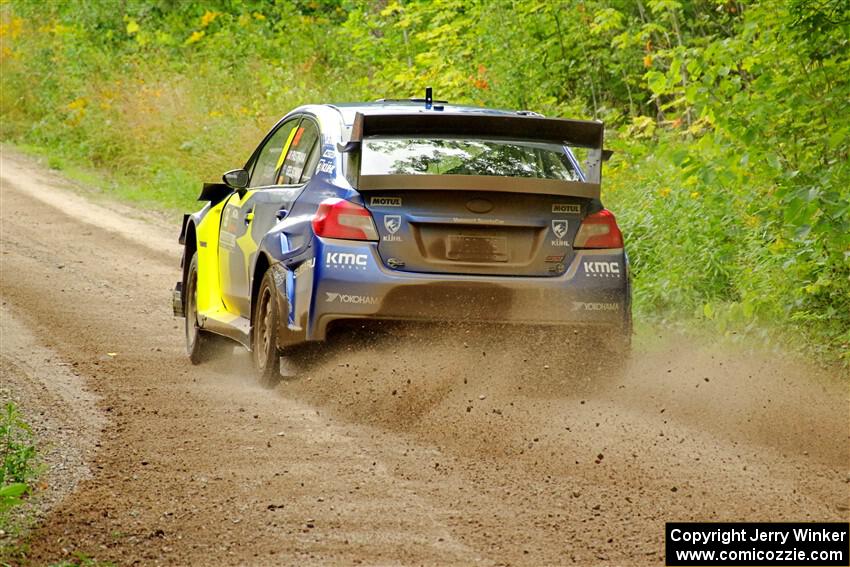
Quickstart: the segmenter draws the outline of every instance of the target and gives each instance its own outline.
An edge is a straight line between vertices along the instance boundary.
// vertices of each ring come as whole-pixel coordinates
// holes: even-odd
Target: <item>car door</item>
[[[224,304],[229,312],[246,317],[250,317],[250,268],[253,264],[259,241],[253,237],[258,223],[254,223],[257,201],[265,201],[272,196],[263,194],[276,184],[277,174],[281,167],[287,146],[295,132],[302,117],[298,116],[283,123],[266,138],[254,154],[247,168],[250,174],[249,186],[243,196],[235,193],[230,197],[223,210],[219,239],[219,276]]]
[[[318,128],[313,120],[299,116],[285,122],[267,138],[255,154],[253,163],[249,166],[251,175],[248,191],[241,197],[237,194],[232,195],[223,211],[219,246],[219,258],[220,277],[223,299],[228,310],[243,317],[250,317],[251,279],[259,246],[264,236],[290,209],[293,202],[309,178],[307,166],[312,161],[314,170],[313,147],[318,145]]]

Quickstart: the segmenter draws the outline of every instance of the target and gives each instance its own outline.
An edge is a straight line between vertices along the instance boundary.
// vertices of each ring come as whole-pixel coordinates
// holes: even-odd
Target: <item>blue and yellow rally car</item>
[[[600,203],[603,127],[599,122],[544,118],[540,114],[451,105],[431,99],[430,92],[425,99],[338,105],[308,105],[291,111],[272,128],[242,168],[224,173],[223,183],[205,184],[199,199],[208,203],[199,211],[184,217],[180,240],[183,245],[182,276],[173,293],[174,315],[185,317],[186,347],[192,364],[202,362],[215,335],[235,340],[250,350],[261,382],[270,383],[278,376],[281,353],[311,341],[323,341],[334,324],[349,320],[458,321],[543,326],[597,334],[612,344],[627,347],[631,333],[631,296],[627,256],[615,217]],[[587,156],[581,166],[576,156]]]

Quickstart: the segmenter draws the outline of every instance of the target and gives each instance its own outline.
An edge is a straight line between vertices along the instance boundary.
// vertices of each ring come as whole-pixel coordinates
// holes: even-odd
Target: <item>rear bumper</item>
[[[477,276],[404,272],[387,268],[378,255],[376,243],[316,240],[316,259],[312,269],[311,304],[306,311],[306,340],[323,340],[332,322],[348,319],[371,319],[425,321],[453,321],[563,326],[582,325],[602,326],[629,332],[631,303],[627,257],[622,249],[578,251],[571,264],[563,275],[555,277],[525,277]]]

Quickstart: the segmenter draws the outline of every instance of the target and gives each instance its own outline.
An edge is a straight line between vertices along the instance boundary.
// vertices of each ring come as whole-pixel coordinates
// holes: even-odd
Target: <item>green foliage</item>
[[[639,299],[650,313],[669,313],[683,308],[715,321],[721,330],[745,330],[757,323],[781,322],[807,337],[815,349],[828,349],[850,362],[850,123],[844,110],[850,97],[850,8],[843,7],[843,14],[831,13],[835,23],[806,24],[806,33],[800,33],[805,21],[811,21],[813,4],[807,4],[810,20],[802,20],[794,13],[800,2],[789,2],[789,10],[778,9],[773,2],[750,6],[747,17],[737,22],[733,33],[719,41],[704,42],[704,48],[686,50],[676,62],[677,49],[662,55],[672,61],[666,71],[647,71],[648,87],[664,113],[676,112],[677,128],[655,132],[651,158],[648,155],[617,170],[625,175],[613,175],[613,185],[620,187],[623,182],[656,189],[653,182],[669,187],[669,206],[659,205],[654,194],[648,207],[651,217],[634,218],[642,199],[625,188],[621,204],[627,231],[633,227],[646,237],[639,240],[645,244],[650,231],[670,237],[682,252],[669,245],[654,243],[636,251],[642,255],[636,263]],[[680,67],[689,73],[689,84],[683,84]],[[658,227],[658,223],[677,228],[673,232]],[[634,143],[626,158],[635,159]],[[687,267],[692,281],[682,280]]]
[[[29,487],[24,483],[13,483],[0,487],[0,514],[3,514],[7,510],[24,502],[21,498],[25,493]]]
[[[33,436],[29,427],[20,416],[14,403],[8,402],[0,415],[0,525],[4,524],[6,515],[11,508],[22,503],[22,498],[29,488],[27,483],[37,475],[38,471],[36,464],[37,455]]]
[[[123,197],[166,207],[191,207],[201,181],[213,179],[246,158],[264,131],[289,108],[306,102],[421,96],[425,86],[432,85],[438,98],[500,107],[533,109],[551,115],[598,118],[606,122],[608,144],[618,152],[606,170],[605,203],[617,213],[627,237],[634,273],[637,314],[646,319],[701,321],[725,333],[789,335],[813,349],[850,360],[850,116],[850,4],[841,0],[580,0],[543,1],[471,0],[304,0],[272,3],[259,0],[141,1],[88,0],[84,3],[13,0],[1,7],[3,72],[0,78],[0,138],[46,149],[54,166],[81,165],[107,173],[111,189]]]

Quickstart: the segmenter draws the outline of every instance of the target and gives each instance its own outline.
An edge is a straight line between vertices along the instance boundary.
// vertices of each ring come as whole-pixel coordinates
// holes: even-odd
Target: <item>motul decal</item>
[[[552,213],[569,214],[581,214],[581,205],[575,204],[552,204]]]
[[[381,206],[402,207],[402,199],[398,197],[371,197],[370,202],[370,206]]]

